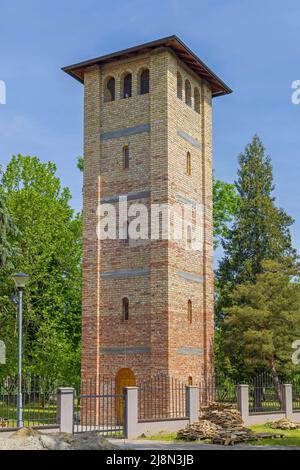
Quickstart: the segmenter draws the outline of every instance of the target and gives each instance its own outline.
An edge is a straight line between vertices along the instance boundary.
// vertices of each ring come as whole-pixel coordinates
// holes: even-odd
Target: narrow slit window
[[[188,320],[191,325],[192,322],[192,303],[190,299],[188,302]]]
[[[129,168],[130,160],[130,155],[129,146],[125,146],[123,149],[123,167],[124,169],[128,169]]]
[[[105,93],[105,102],[115,101],[115,80],[112,76],[111,78],[109,78],[106,84]]]
[[[177,73],[177,97],[182,100],[182,77],[180,73],[178,71]]]
[[[190,152],[187,152],[187,175],[190,176],[191,176],[192,172],[192,169],[191,156]]]
[[[116,79],[112,78],[108,81],[107,86],[107,88],[109,92],[110,96],[110,101],[114,101],[115,99],[115,80]]]
[[[191,85],[188,79],[187,81],[186,79],[185,84],[185,102],[188,106],[192,106],[191,91]]]
[[[199,115],[200,113],[200,93],[198,88],[195,88],[194,91],[194,109]]]
[[[129,222],[126,222],[124,226],[124,242],[125,244],[129,244]]]
[[[149,71],[150,70],[146,69],[142,71],[140,78],[140,93],[141,95],[149,93]]]
[[[128,298],[124,298],[122,302],[122,314],[124,322],[129,320],[129,302]]]
[[[192,249],[192,230],[190,225],[188,225],[187,228],[187,249],[190,250]]]
[[[193,385],[193,380],[192,376],[189,376],[188,381],[188,385],[191,386]]]
[[[124,78],[123,83],[123,98],[128,98],[132,96],[132,76],[129,72]]]

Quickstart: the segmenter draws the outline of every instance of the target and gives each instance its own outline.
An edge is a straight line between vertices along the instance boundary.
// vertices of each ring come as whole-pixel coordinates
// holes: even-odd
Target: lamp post
[[[22,316],[23,311],[22,310],[23,290],[29,277],[29,276],[23,273],[18,273],[12,277],[18,290],[18,392],[17,415],[17,427],[22,429],[23,425],[23,415],[22,392],[22,325],[23,321]]]

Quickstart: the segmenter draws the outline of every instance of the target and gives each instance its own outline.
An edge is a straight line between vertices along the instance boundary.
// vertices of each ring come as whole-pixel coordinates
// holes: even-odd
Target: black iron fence
[[[296,411],[300,411],[300,381],[298,378],[298,380],[293,382],[292,387],[292,396],[293,410]]]
[[[223,378],[215,378],[209,386],[204,385],[203,383],[199,386],[200,396],[200,407],[205,407],[212,402],[223,403],[230,404],[232,409],[237,409],[237,385],[232,380]]]
[[[138,384],[139,389],[138,394],[138,417],[139,421],[173,419],[186,417],[186,391],[185,384],[174,378],[164,375],[158,375],[145,380]]]
[[[216,402],[231,404],[232,409],[236,409],[237,407],[237,386],[235,383],[228,381],[227,383],[226,381],[222,383],[216,383],[215,388],[215,397],[214,397]]]
[[[28,375],[22,379],[23,409],[23,416],[24,426],[29,427],[40,427],[55,426],[57,422],[57,384],[46,378]],[[4,431],[10,429],[16,429],[17,423],[18,380],[16,376],[0,379],[0,431]]]
[[[283,403],[282,389],[282,385],[280,382],[276,383],[271,375],[267,373],[261,373],[249,381],[249,413],[272,412],[281,411]]]
[[[79,433],[90,431],[97,431],[108,437],[123,437],[123,424],[124,402],[123,390],[119,390],[114,380],[103,378],[97,380],[87,380],[82,382],[79,390],[75,391],[74,404],[74,432]]]
[[[99,376],[99,380],[89,380],[82,382],[79,389],[75,390],[74,403],[74,432],[82,432],[96,430],[106,436],[115,437],[123,437],[123,421],[125,402],[123,383],[118,385],[115,380]],[[186,383],[166,375],[157,375],[137,383],[138,391],[138,421],[178,419],[186,418]],[[25,427],[58,427],[57,393],[58,383],[46,378],[27,375],[22,382],[23,406],[23,419]],[[249,389],[249,413],[273,412],[280,411],[284,408],[282,388],[282,384],[276,382],[270,374],[262,373],[248,381]],[[0,380],[0,431],[16,429],[17,423],[17,400],[18,396],[17,377],[11,377]],[[237,408],[237,386],[233,381],[226,379],[221,380],[216,378],[209,388],[199,384],[200,407],[206,405],[211,401],[230,403],[232,408]],[[293,410],[300,412],[300,380],[293,382],[292,394]]]

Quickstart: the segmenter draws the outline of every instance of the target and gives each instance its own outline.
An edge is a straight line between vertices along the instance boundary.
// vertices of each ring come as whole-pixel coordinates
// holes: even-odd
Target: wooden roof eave
[[[111,54],[106,55],[98,58],[86,61],[63,68],[63,70],[74,78],[84,84],[84,70],[88,67],[105,64],[123,59],[129,59],[142,52],[147,53],[152,51],[160,47],[168,47],[189,67],[201,78],[202,78],[209,82],[212,88],[213,96],[219,96],[230,93],[233,91],[216,75],[176,36],[172,36],[158,40]]]

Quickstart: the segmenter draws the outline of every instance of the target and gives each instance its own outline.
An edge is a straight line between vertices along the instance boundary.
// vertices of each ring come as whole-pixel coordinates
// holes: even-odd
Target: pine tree
[[[292,342],[300,336],[300,265],[290,259],[284,259],[279,262],[275,261],[263,261],[262,266],[262,273],[256,275],[255,282],[247,282],[236,287],[230,295],[231,307],[226,309],[227,316],[224,321],[223,334],[224,356],[230,358],[231,363],[235,364],[237,378],[241,380],[263,370],[269,370],[273,378],[273,382],[280,398],[279,376],[289,380],[296,367],[292,361]]]
[[[222,242],[224,256],[220,263],[217,274],[218,296],[218,302],[219,310],[229,302],[228,296],[234,287],[245,282],[254,281],[257,274],[262,272],[262,265],[264,260],[279,260],[286,256],[295,257],[296,253],[292,247],[290,230],[293,220],[284,210],[276,207],[275,203],[272,165],[270,157],[266,156],[264,147],[258,136],[254,136],[252,142],[246,146],[245,151],[239,157],[239,163],[238,178],[235,184],[240,199],[233,227],[228,232],[226,237]]]

